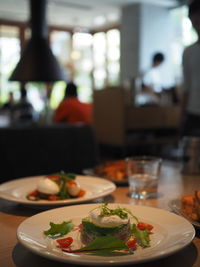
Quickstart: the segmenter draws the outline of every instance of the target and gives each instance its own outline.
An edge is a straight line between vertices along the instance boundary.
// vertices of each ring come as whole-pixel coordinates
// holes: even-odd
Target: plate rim
[[[0,199],[1,199],[12,202],[29,206],[51,206],[66,205],[77,204],[86,202],[97,199],[98,198],[104,197],[112,193],[116,190],[117,186],[113,182],[103,178],[85,175],[81,175],[77,174],[77,176],[81,179],[88,178],[92,180],[96,179],[96,183],[98,180],[110,185],[111,187],[110,189],[104,192],[103,192],[97,196],[92,196],[85,198],[75,198],[63,200],[49,201],[47,201],[43,200],[42,202],[29,200],[21,199],[7,195],[1,194],[1,187],[15,183],[20,183],[25,180],[26,180],[26,182],[33,180],[38,180],[45,176],[46,175],[41,175],[26,177],[15,179],[11,181],[3,182],[5,183],[0,184]]]
[[[112,266],[114,265],[119,266],[131,264],[137,264],[161,259],[173,254],[181,250],[190,244],[195,236],[195,230],[192,224],[187,220],[183,217],[164,209],[146,206],[134,205],[134,207],[142,209],[149,209],[149,210],[153,209],[159,212],[160,211],[165,212],[171,215],[172,216],[178,216],[180,220],[185,221],[183,222],[187,224],[187,228],[190,228],[190,236],[187,236],[188,240],[183,245],[183,242],[179,241],[180,243],[178,247],[177,248],[177,244],[174,244],[171,248],[171,246],[170,246],[160,253],[156,255],[150,257],[137,259],[136,260],[114,261],[96,261],[95,256],[93,261],[85,259],[83,261],[80,256],[77,261],[77,257],[72,257],[66,258],[59,255],[47,253],[42,252],[29,245],[21,239],[20,235],[20,231],[23,226],[24,223],[25,225],[29,219],[30,221],[32,217],[35,217],[42,213],[50,213],[50,214],[56,210],[61,209],[66,209],[72,207],[72,206],[67,206],[59,208],[53,209],[39,213],[30,217],[25,220],[18,226],[17,231],[17,238],[20,243],[25,247],[30,250],[34,253],[48,259],[52,259],[61,262],[76,264],[91,266],[94,266],[94,262],[97,266],[107,265]],[[79,206],[88,206],[92,207],[100,205],[100,203],[95,203],[97,204],[84,204],[73,206],[75,208]],[[119,205],[128,206],[128,207],[132,206],[131,204],[123,203],[111,203],[111,205]],[[172,247],[174,247],[175,245],[175,249],[172,251]]]
[[[177,204],[177,202],[181,204],[181,199],[179,198],[173,198],[175,199],[171,199],[168,204],[169,207],[177,214],[185,218],[186,219],[192,224],[199,229],[200,229],[200,222],[193,220],[187,216],[187,214],[179,210],[181,209],[177,208],[177,205],[175,208],[173,204]]]

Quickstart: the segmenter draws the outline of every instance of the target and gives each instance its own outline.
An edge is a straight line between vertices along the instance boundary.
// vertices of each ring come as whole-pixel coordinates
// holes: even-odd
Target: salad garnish
[[[79,249],[74,250],[70,250],[62,249],[64,251],[70,253],[87,253],[103,255],[104,254],[113,254],[114,252],[117,253],[123,253],[118,251],[125,250],[123,254],[127,254],[133,253],[126,244],[122,241],[112,236],[103,236],[97,238],[89,244]]]
[[[108,203],[104,203],[100,208],[101,208],[101,211],[99,216],[102,217],[110,216],[115,215],[122,219],[124,219],[128,218],[128,214],[138,222],[138,221],[137,217],[133,215],[131,211],[125,208],[123,208],[119,207],[115,209],[111,209],[108,207]]]
[[[74,225],[71,220],[67,221],[57,224],[50,222],[50,228],[42,233],[49,238],[56,239],[56,243],[58,248],[67,253],[83,253],[101,255],[122,255],[133,254],[135,250],[139,247],[144,248],[150,247],[151,243],[150,235],[152,234],[153,226],[145,222],[140,221],[137,217],[132,214],[132,212],[125,208],[117,207],[116,209],[112,209],[108,207],[108,203],[105,203],[100,206],[90,211],[90,213],[95,210],[99,207],[99,215],[102,219],[102,216],[110,220],[109,216],[119,217],[117,225],[113,226],[107,226],[103,225],[95,224],[95,222],[90,220],[90,217],[82,218],[82,225]],[[79,238],[78,247],[73,241],[73,237],[68,235],[73,231],[73,232],[77,231]],[[84,237],[88,237],[85,239],[90,242],[84,242]],[[136,222],[131,222],[130,219],[134,219]],[[65,238],[58,239],[63,236]]]
[[[60,224],[55,224],[52,222],[50,222],[50,229],[49,229],[45,231],[44,230],[44,234],[49,237],[55,237],[53,238],[57,237],[55,238],[61,237],[67,234],[73,229],[74,225],[71,220],[66,222],[65,221]]]

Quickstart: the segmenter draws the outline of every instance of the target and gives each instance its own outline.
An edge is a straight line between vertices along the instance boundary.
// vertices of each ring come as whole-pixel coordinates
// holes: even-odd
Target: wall
[[[172,33],[173,29],[171,25],[171,21],[170,10],[165,7],[149,4],[141,3],[143,4],[134,4],[122,7],[121,26],[121,81],[123,85],[146,70],[150,67],[151,59],[152,55],[157,51],[163,52],[166,56],[166,62],[162,68],[162,72],[164,73],[163,77],[168,80],[170,76],[170,68],[171,64],[170,59],[170,48],[172,37]]]
[[[139,71],[144,71],[148,69],[151,63],[151,59],[154,53],[158,51],[163,52],[166,58],[164,63],[161,68],[162,76],[165,84],[170,86],[170,82],[173,75],[171,72],[172,61],[171,58],[171,47],[173,35],[173,30],[171,17],[170,13],[170,9],[159,6],[148,4],[140,4],[140,38],[139,43],[140,41],[139,58]]]
[[[139,37],[140,26],[139,28],[140,20],[140,6],[139,4],[135,4],[133,5],[127,6],[127,5],[122,8],[121,25],[121,59],[120,57],[121,63],[120,61],[121,67],[121,80],[122,84],[123,84],[130,80],[130,79],[138,74],[139,64],[139,48],[140,44]]]

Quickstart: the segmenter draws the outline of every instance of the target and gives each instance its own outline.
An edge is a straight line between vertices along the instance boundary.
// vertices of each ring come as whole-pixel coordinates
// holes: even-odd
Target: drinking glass
[[[139,156],[137,157],[131,157],[126,159],[126,169],[128,178],[129,186],[129,193],[131,198],[142,199],[153,198],[157,196],[158,190],[158,182],[160,175],[161,162],[162,162],[161,158],[154,157],[150,156]]]

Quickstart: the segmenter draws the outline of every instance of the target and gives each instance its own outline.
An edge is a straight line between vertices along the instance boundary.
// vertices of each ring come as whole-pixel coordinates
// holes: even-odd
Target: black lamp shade
[[[67,80],[58,62],[54,56],[52,52],[48,43],[47,36],[47,28],[45,16],[45,12],[46,0],[30,0],[31,6],[31,25],[32,35],[25,48],[22,54],[21,58],[13,72],[10,78],[11,81],[30,82],[28,81],[47,82],[53,82],[61,80]]]

